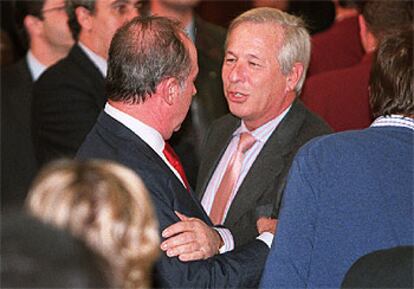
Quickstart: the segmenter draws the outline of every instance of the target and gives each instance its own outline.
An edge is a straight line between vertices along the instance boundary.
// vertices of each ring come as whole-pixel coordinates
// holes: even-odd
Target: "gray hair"
[[[295,89],[298,95],[299,95],[306,77],[306,73],[309,66],[311,47],[310,37],[305,25],[304,21],[300,18],[281,11],[274,8],[262,7],[249,10],[242,14],[232,21],[228,30],[226,42],[226,48],[229,36],[235,28],[244,23],[249,22],[258,24],[271,23],[280,26],[283,30],[283,42],[277,58],[281,71],[284,75],[288,75],[291,71],[294,64],[298,62],[303,64],[304,68],[303,73],[297,84]]]
[[[108,71],[106,82],[106,87],[108,98],[114,101],[122,101],[130,103],[138,103],[143,102],[155,92],[157,85],[167,78],[172,77],[176,78],[183,87],[191,71],[191,60],[189,52],[183,41],[185,35],[178,22],[162,17],[152,16],[150,17],[136,17],[117,31],[111,43],[109,52]]]

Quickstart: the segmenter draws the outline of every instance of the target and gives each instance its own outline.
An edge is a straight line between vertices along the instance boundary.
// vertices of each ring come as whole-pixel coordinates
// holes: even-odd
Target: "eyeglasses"
[[[59,6],[46,9],[42,10],[42,14],[44,15],[46,13],[54,11],[58,11],[65,10],[65,5],[61,5],[63,6]]]

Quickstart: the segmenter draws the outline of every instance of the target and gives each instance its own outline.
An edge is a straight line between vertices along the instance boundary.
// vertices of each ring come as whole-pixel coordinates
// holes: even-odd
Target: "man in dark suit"
[[[221,67],[224,55],[224,51],[225,29],[221,27],[205,21],[195,14],[194,7],[201,1],[197,0],[186,0],[182,1],[170,0],[150,0],[150,14],[163,16],[179,20],[196,46],[198,57],[199,73],[196,79],[197,94],[193,98],[189,112],[179,131],[172,136],[170,143],[180,158],[188,177],[190,184],[195,188],[200,160],[201,156],[200,151],[203,140],[210,124],[216,119],[228,113],[228,108],[223,93],[223,86],[220,74]]]
[[[191,245],[195,252],[176,258],[163,253],[155,268],[154,277],[155,285],[164,288],[215,288],[232,287],[243,288],[256,286],[270,245],[256,239],[240,251],[215,256],[208,260],[186,263],[181,261],[208,258],[222,251],[225,244],[219,232],[225,228],[212,228],[212,223],[193,194],[178,160],[166,142],[180,127],[188,111],[192,97],[196,92],[194,84],[198,70],[196,49],[190,39],[170,19],[159,17],[136,18],[117,32],[112,42],[110,50],[107,83],[108,102],[93,128],[78,151],[77,157],[82,159],[97,158],[117,161],[133,169],[143,180],[151,195],[163,236],[169,236],[175,232],[171,229],[163,230],[181,219],[197,237]]]
[[[66,7],[69,17],[69,23],[73,36],[77,40],[77,44],[73,47],[67,57],[46,71],[34,86],[33,115],[33,134],[36,156],[40,164],[61,156],[73,156],[95,122],[98,115],[105,103],[106,99],[104,88],[104,78],[106,74],[106,60],[111,39],[116,30],[123,24],[137,15],[138,0],[99,0],[93,1],[69,0]]]
[[[256,223],[259,217],[276,217],[287,173],[294,155],[301,145],[316,136],[330,132],[329,127],[321,120],[306,109],[299,101],[295,100],[304,80],[309,59],[310,49],[309,35],[300,19],[273,8],[255,8],[241,15],[232,22],[228,32],[226,52],[222,72],[224,91],[231,113],[214,122],[207,136],[198,179],[197,192],[204,208],[216,225],[223,225],[231,229],[227,238],[233,242],[233,246],[238,247],[255,239],[261,231],[256,229]],[[237,150],[239,140],[244,133],[249,133],[257,140],[244,154],[239,175],[229,189],[223,189],[228,169]],[[283,56],[278,57],[280,50],[284,51]],[[267,238],[272,240],[273,236],[267,234]],[[285,36],[289,30],[289,37]]]
[[[27,55],[15,64],[4,69],[1,74],[1,137],[2,141],[1,150],[1,200],[2,207],[12,204],[21,205],[25,197],[29,185],[37,169],[37,164],[32,143],[31,130],[31,118],[32,88],[33,84],[48,67],[67,55],[70,48],[74,43],[67,24],[67,17],[64,7],[64,0],[54,0],[36,1],[20,1],[15,4],[15,13],[16,25],[21,33],[22,39],[28,50]]]

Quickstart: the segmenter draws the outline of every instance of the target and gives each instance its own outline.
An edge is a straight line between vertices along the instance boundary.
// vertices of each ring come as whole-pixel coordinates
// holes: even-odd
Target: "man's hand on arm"
[[[219,253],[219,250],[223,243],[219,233],[215,229],[210,227],[198,218],[190,218],[180,213],[176,212],[181,221],[174,224],[168,227],[162,232],[162,236],[166,239],[161,245],[161,249],[170,257],[177,257],[182,261],[192,261],[206,259]]]

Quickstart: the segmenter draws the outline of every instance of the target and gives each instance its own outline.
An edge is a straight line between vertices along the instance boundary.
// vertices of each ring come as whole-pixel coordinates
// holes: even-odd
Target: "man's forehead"
[[[243,22],[234,27],[229,33],[227,38],[227,42],[226,49],[228,49],[231,44],[247,44],[251,43],[253,45],[257,44],[258,45],[262,42],[267,42],[270,40],[276,47],[283,39],[283,27],[277,23],[269,22],[262,23],[250,22]]]
[[[43,10],[48,9],[55,7],[57,7],[64,6],[65,4],[65,0],[45,0],[43,3]]]

